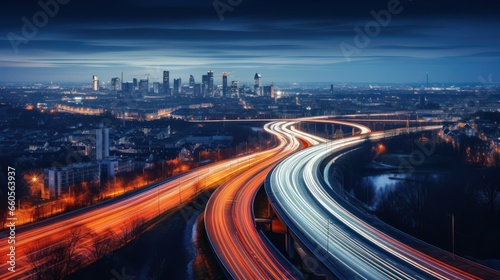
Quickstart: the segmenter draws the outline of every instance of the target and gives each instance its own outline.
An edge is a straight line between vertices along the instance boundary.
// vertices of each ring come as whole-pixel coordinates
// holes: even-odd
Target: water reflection
[[[438,187],[443,184],[446,179],[447,174],[438,173],[429,171],[429,172],[407,174],[401,173],[386,173],[377,175],[373,175],[361,177],[360,182],[361,188],[372,195],[371,200],[365,201],[369,209],[377,209],[380,202],[387,192],[392,192],[399,188],[416,184],[425,186],[427,188],[433,188]]]

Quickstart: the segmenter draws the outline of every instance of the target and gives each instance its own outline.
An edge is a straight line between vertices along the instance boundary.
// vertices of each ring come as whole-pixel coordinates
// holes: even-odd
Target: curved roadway
[[[339,153],[363,144],[368,140],[375,140],[398,135],[407,131],[406,129],[374,133],[342,139],[312,147],[294,154],[279,164],[266,179],[266,189],[274,208],[296,238],[321,261],[322,265],[338,277],[344,279],[427,279],[431,278],[444,279],[480,279],[475,276],[440,261],[422,253],[378,230],[349,212],[325,186],[322,176],[319,171],[320,163],[332,153]]]
[[[268,125],[265,128],[279,139],[280,144],[275,148],[266,152],[266,158],[245,172],[222,185],[210,198],[205,211],[205,226],[211,245],[224,269],[233,279],[288,279],[295,278],[292,267],[280,254],[268,246],[262,239],[255,227],[253,216],[253,205],[254,197],[269,171],[279,160],[300,148],[300,142],[295,138],[286,134],[287,127],[294,123],[279,122]]]
[[[279,146],[268,152],[267,159],[238,176],[225,183],[213,194],[208,203],[205,212],[205,226],[211,245],[224,269],[233,279],[283,279],[302,278],[299,272],[271,245],[266,243],[255,227],[253,211],[253,202],[256,194],[271,169],[281,160],[299,149],[300,145],[297,138],[301,138],[313,145],[326,142],[327,140],[297,130],[292,126],[295,122],[280,122],[266,125],[266,130],[276,135],[280,142]],[[325,122],[353,126],[352,124],[340,121],[323,121]],[[370,130],[364,126],[354,125],[364,133]],[[311,119],[299,119],[309,121]]]

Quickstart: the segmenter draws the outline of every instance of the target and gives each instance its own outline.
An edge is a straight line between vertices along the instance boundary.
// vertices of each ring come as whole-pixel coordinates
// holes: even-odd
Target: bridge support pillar
[[[271,206],[271,202],[269,200],[267,205],[268,207],[267,212],[268,210],[268,218],[271,219],[271,223],[269,224],[270,226],[270,232],[273,232],[272,221],[274,214],[273,216],[273,211]]]
[[[294,241],[291,235],[288,231],[288,228],[287,231],[285,238],[285,244],[288,255],[288,258],[292,259],[293,257],[294,259]]]
[[[273,217],[273,213],[271,203],[269,200],[267,206],[268,218],[272,219]]]

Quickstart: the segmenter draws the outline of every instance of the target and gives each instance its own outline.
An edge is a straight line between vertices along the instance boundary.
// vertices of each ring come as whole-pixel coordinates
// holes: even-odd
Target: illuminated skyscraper
[[[212,97],[213,96],[214,84],[214,75],[212,70],[210,70],[207,72],[208,84],[208,90],[207,94]]]
[[[202,75],[202,76],[201,93],[202,97],[206,97],[208,94],[208,75]]]
[[[273,98],[275,97],[274,85],[269,85],[271,86],[264,86],[263,89],[263,95],[266,96]]]
[[[170,88],[169,75],[169,71],[163,71],[163,90],[164,94],[170,94]]]
[[[158,82],[153,82],[153,93],[158,94],[159,92],[160,83]]]
[[[231,84],[231,95],[237,97],[239,97],[239,82],[237,81],[232,81]]]
[[[254,77],[254,91],[258,96],[262,95],[261,88],[261,75],[262,74],[256,73]]]
[[[228,88],[227,73],[225,72],[222,73],[223,90],[223,97],[226,97],[228,93],[228,91],[227,93]]]
[[[121,82],[120,78],[116,77],[111,79],[111,89],[114,91],[120,91],[121,89]]]
[[[194,76],[192,75],[190,75],[189,82],[189,86],[190,88],[194,88],[195,82]]]
[[[181,92],[182,83],[181,78],[177,78],[179,79],[174,79],[174,86],[173,95],[179,95]]]
[[[93,88],[92,86],[93,91],[98,91],[99,89],[99,82],[98,77],[97,75],[93,75]]]

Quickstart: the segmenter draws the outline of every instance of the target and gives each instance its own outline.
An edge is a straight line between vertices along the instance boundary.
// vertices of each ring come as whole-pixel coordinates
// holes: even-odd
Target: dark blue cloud
[[[117,44],[109,45],[104,45],[97,43],[93,43],[82,41],[56,40],[32,40],[29,44],[30,49],[34,49],[42,51],[58,51],[79,53],[83,53],[87,54],[90,53],[111,52],[134,51],[139,51],[143,49],[139,47],[130,46],[126,46]]]
[[[272,69],[266,76],[275,81],[298,79],[314,81],[329,79],[344,81],[372,80],[389,81],[407,80],[420,72],[430,72],[434,69],[444,79],[474,77],[485,69],[498,74],[500,53],[499,11],[497,1],[483,0],[472,2],[459,1],[401,0],[403,11],[397,15],[392,15],[389,25],[381,28],[378,34],[369,38],[370,42],[363,47],[355,46],[359,35],[353,30],[356,26],[362,30],[372,20],[371,11],[386,9],[388,0],[323,1],[283,1],[243,0],[230,11],[226,12],[222,22],[213,6],[213,0],[168,1],[164,0],[139,1],[135,0],[72,0],[60,8],[58,13],[25,44],[20,45],[16,54],[6,37],[9,32],[22,34],[22,16],[30,18],[41,9],[35,1],[21,0],[4,3],[0,15],[0,71],[3,77],[9,80],[35,79],[42,80],[71,80],[79,76],[81,81],[95,73],[107,77],[115,76],[122,71],[135,75],[142,75],[153,67],[162,68],[153,74],[159,76],[163,69],[171,70],[174,76],[188,77],[191,73],[199,75],[209,69],[237,73],[238,79],[245,79],[256,71],[263,72]],[[345,43],[356,47],[356,52],[348,63],[339,45]]]
[[[451,50],[464,49],[468,49],[476,47],[479,47],[476,45],[447,45],[431,46],[433,45],[425,46],[415,46],[395,45],[381,45],[374,47],[374,48],[386,50]]]

